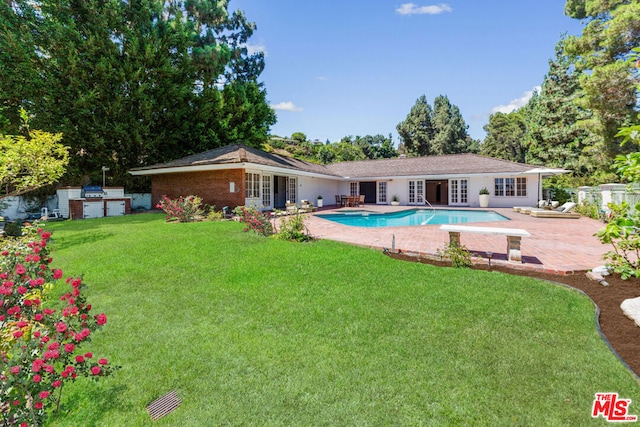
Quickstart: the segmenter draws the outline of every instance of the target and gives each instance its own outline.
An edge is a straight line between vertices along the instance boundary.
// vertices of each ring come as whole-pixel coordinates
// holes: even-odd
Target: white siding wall
[[[338,192],[339,185],[338,181],[313,177],[306,177],[298,177],[298,202],[301,200],[308,200],[315,205],[318,194],[323,196],[323,205],[335,204],[335,196]]]

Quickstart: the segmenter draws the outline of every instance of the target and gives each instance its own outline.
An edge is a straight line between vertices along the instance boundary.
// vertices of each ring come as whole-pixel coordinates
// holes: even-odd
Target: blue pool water
[[[433,209],[414,209],[391,213],[375,213],[364,211],[355,211],[331,214],[317,214],[315,216],[350,226],[367,227],[408,226],[427,225],[450,224],[458,224],[482,222],[506,221],[509,219],[493,211],[475,210]]]

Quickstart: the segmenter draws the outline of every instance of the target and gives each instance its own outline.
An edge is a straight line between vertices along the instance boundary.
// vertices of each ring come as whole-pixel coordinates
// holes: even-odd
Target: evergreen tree
[[[468,127],[464,121],[458,107],[451,104],[447,96],[440,95],[434,99],[434,108],[432,109],[423,94],[411,109],[405,120],[397,125],[397,130],[408,154],[417,156],[449,154],[469,152],[473,150],[474,142],[469,136],[467,131]]]
[[[408,155],[422,156],[434,154],[434,150],[432,143],[435,132],[433,121],[433,111],[424,94],[417,99],[404,121],[399,123],[396,128]]]
[[[526,130],[526,126],[524,118],[520,111],[514,111],[506,114],[499,112],[491,115],[488,124],[483,127],[488,134],[480,148],[480,153],[487,156],[498,158],[521,163],[525,161],[525,151],[522,143]]]
[[[258,146],[266,140],[269,126],[275,123],[275,114],[266,101],[266,90],[257,80],[265,65],[262,53],[249,55],[245,45],[255,28],[241,12],[228,13],[228,1],[184,1],[134,0],[127,2],[115,0],[17,0],[3,3],[0,10],[0,51],[5,58],[9,49],[13,49],[17,67],[0,67],[0,102],[9,108],[26,103],[34,114],[34,126],[64,133],[63,143],[71,147],[72,157],[66,181],[74,184],[85,175],[99,180],[101,165],[110,167],[113,184],[131,184],[127,170],[133,167],[168,160],[235,142]],[[37,81],[33,84],[15,85],[22,78]],[[4,113],[11,123],[15,123],[14,118]]]
[[[637,85],[638,77],[630,63],[625,60],[633,48],[640,45],[640,0],[566,0],[565,13],[576,19],[588,20],[581,36],[568,37],[565,44],[565,50],[573,59],[577,71],[581,73],[580,82],[583,92],[582,96],[576,101],[579,105],[593,113],[588,119],[583,120],[579,123],[599,137],[593,146],[593,151],[599,153],[602,169],[610,165],[616,154],[627,152],[629,148],[620,146],[621,138],[616,136],[618,129],[622,126],[638,123],[635,111],[637,107],[638,97]]]
[[[468,128],[457,106],[451,104],[447,96],[439,95],[434,101],[433,117],[434,135],[432,147],[435,154],[453,154],[469,152],[469,147],[471,140],[467,132]]]
[[[549,70],[542,83],[540,93],[534,96],[523,111],[527,125],[527,131],[524,143],[527,163],[570,169],[578,176],[591,175],[602,160],[598,158],[601,154],[592,148],[596,138],[592,133],[577,124],[589,118],[590,113],[577,105],[575,101],[581,94],[579,77],[573,70],[572,63],[564,52],[562,39],[556,46],[556,58],[549,61]]]

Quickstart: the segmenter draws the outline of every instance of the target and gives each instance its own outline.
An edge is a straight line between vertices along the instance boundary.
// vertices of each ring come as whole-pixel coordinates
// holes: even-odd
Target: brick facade
[[[244,169],[232,169],[228,170],[177,173],[154,175],[152,179],[152,205],[156,206],[164,194],[171,199],[180,196],[196,195],[202,197],[204,203],[215,207],[219,210],[224,206],[228,206],[232,209],[245,204],[244,176]],[[233,181],[236,190],[230,193],[230,185]]]

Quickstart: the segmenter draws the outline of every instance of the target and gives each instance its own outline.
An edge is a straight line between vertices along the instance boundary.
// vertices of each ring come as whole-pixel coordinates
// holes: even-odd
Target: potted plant
[[[317,207],[319,208],[323,207],[323,199],[322,195],[318,195],[317,200]]]
[[[399,199],[397,195],[394,195],[392,198],[391,205],[394,206],[398,206],[399,204]]]
[[[479,192],[479,199],[480,207],[483,208],[487,208],[489,205],[489,190],[485,187],[483,187]]]

